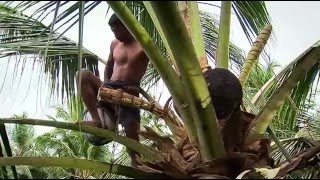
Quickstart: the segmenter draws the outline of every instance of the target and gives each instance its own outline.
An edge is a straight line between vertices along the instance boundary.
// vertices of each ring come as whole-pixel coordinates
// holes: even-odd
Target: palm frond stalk
[[[2,178],[8,179],[8,173],[6,167],[7,166],[1,166],[1,173],[0,174],[4,177]],[[0,157],[4,157],[2,146],[0,141]]]
[[[64,122],[52,121],[37,119],[27,119],[7,118],[1,118],[0,124],[11,123],[18,124],[22,124],[37,125],[55,127],[65,129],[73,130],[91,134],[98,137],[110,139],[126,146],[141,154],[143,154],[146,159],[151,161],[154,160],[160,160],[164,158],[155,150],[147,146],[143,145],[136,141],[132,139],[123,137],[124,136],[117,135],[113,132],[109,131],[103,129],[90,126],[84,125],[80,123],[68,123]]]
[[[0,157],[0,165],[22,165],[37,166],[41,165],[42,166],[53,166],[69,168],[73,168],[84,169],[101,172],[107,172],[111,173],[139,179],[142,178],[164,178],[167,177],[158,173],[147,173],[141,170],[130,167],[117,164],[112,164],[104,162],[99,162],[90,160],[78,159],[67,158],[45,157]]]
[[[217,68],[221,68],[228,69],[229,59],[229,46],[231,17],[231,8],[232,2],[230,1],[222,1],[221,4],[220,22],[219,31],[219,35],[218,46],[216,56],[216,66]]]
[[[178,9],[177,5],[173,2],[152,2],[151,4],[159,21],[163,28],[164,35],[168,37],[168,42],[176,61],[183,81],[186,87],[188,87],[187,96],[193,115],[198,137],[202,157],[204,161],[207,161],[220,156],[224,154],[224,148],[217,122],[210,95],[203,76],[201,70],[192,42]],[[176,42],[185,42],[180,46],[176,46]],[[174,26],[168,26],[168,24],[174,24]],[[175,32],[181,32],[178,34]]]
[[[203,72],[207,71],[210,67],[208,63],[207,57],[205,49],[205,45],[204,40],[202,34],[202,29],[200,19],[198,6],[197,2],[193,1],[178,1],[178,5],[185,24],[187,28],[189,34],[192,40],[193,45],[195,50],[195,52],[198,58],[202,72]]]
[[[79,1],[79,25],[78,42],[78,62],[79,60],[78,67],[78,71],[79,73],[82,68],[82,64],[83,48],[83,38],[84,20],[84,7],[85,5],[83,1]],[[82,75],[80,72],[79,77],[79,85],[78,90],[79,90],[78,94],[81,94],[81,81]]]
[[[169,55],[169,60],[172,61],[173,64],[175,68],[175,72],[176,70],[177,74],[179,74],[178,70],[174,57],[170,48],[169,47],[168,42],[164,35],[163,36],[163,32],[162,28],[159,23],[151,6],[151,5],[150,1],[143,1],[143,3],[151,18],[158,32],[161,37],[161,39],[164,44]]]
[[[4,146],[5,152],[6,150],[6,154],[8,157],[12,157],[13,156],[12,151],[12,147],[11,149],[10,143],[7,132],[6,128],[4,124],[0,124],[0,131],[2,142]],[[15,166],[11,166],[11,168],[13,175],[15,179],[18,179],[18,176],[17,171]],[[2,152],[2,149],[1,150]]]

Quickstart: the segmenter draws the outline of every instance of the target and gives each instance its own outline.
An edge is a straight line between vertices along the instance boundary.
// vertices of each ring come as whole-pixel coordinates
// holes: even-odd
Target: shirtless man
[[[140,82],[146,71],[149,60],[142,48],[118,17],[114,13],[108,23],[116,38],[111,44],[109,57],[104,72],[104,82],[103,82],[91,72],[87,70],[81,70],[77,77],[81,74],[81,96],[93,120],[84,123],[87,124],[102,128],[108,128],[103,126],[102,120],[99,116],[97,109],[98,100],[97,99],[98,89],[102,86],[115,89],[121,88],[126,92],[135,96],[139,97],[139,91],[127,87],[139,87]],[[126,136],[135,140],[139,141],[138,131],[140,130],[140,109],[121,106],[118,110],[114,111],[113,114],[119,119],[119,123],[124,127]],[[136,153],[128,148],[128,152],[134,165],[136,164],[135,157]],[[107,104],[109,107],[104,106],[103,108],[114,109],[116,105]],[[79,80],[77,80],[77,84],[79,84]]]

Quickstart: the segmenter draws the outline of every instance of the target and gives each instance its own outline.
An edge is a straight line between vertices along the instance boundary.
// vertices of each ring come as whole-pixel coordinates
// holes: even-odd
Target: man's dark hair
[[[108,24],[110,25],[108,26],[112,26],[114,23],[118,22],[122,22],[121,21],[118,16],[114,13],[110,18]]]
[[[235,111],[240,110],[240,106],[242,101],[243,92],[242,91],[242,87],[238,78],[232,73],[228,70],[219,68],[215,68],[207,71],[204,73],[204,77],[206,81],[213,103],[213,105],[215,109],[217,118],[219,119],[223,119],[228,117],[229,115]]]

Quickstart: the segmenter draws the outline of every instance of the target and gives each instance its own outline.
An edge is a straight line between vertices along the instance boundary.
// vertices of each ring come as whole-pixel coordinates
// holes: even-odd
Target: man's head
[[[115,36],[118,40],[122,42],[125,41],[132,40],[132,38],[133,38],[131,34],[127,29],[123,23],[121,21],[116,14],[113,14],[109,20],[109,22],[108,23],[111,28],[111,29],[115,35]]]
[[[215,110],[217,118],[222,119],[228,118],[233,112],[239,110],[242,99],[243,94],[242,89],[240,82],[236,76],[228,70],[219,68],[215,68],[207,71],[204,73],[204,77],[208,86],[209,92],[211,96]]]

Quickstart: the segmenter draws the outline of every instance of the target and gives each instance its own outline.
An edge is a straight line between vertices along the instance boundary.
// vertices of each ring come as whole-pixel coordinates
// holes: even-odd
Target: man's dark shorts
[[[132,123],[132,121],[139,121],[140,123],[140,109],[138,108],[130,107],[119,105],[119,109],[116,110],[115,114],[116,118],[119,118],[119,123],[123,125]],[[123,81],[105,81],[103,85],[105,87],[113,89],[123,89],[123,91],[134,96],[139,97],[139,92],[137,91],[131,91],[127,90],[128,85],[129,86],[139,88],[139,84],[128,84],[127,82]]]

